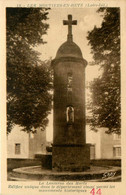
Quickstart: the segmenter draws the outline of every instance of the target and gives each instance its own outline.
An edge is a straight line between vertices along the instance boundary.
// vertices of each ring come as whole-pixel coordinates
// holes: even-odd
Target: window
[[[16,143],[15,146],[15,154],[21,154],[21,144],[20,143]]]
[[[67,88],[68,92],[71,92],[72,90],[72,82],[73,78],[72,73],[68,73]]]
[[[121,147],[119,146],[114,146],[113,149],[113,156],[116,157],[121,157]]]
[[[95,145],[91,145],[90,148],[90,159],[95,159]]]
[[[67,100],[68,104],[71,104],[72,102],[72,88],[73,76],[71,72],[69,72],[67,76]]]

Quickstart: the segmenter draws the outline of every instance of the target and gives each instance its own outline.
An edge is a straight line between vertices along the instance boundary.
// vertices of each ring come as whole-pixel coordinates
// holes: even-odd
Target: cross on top
[[[68,20],[63,20],[63,25],[68,25],[68,32],[67,39],[68,41],[72,41],[72,25],[77,25],[77,20],[73,20],[72,22],[72,15],[68,15]]]

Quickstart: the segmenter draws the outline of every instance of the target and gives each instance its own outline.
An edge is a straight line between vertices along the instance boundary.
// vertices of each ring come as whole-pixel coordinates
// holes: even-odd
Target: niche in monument
[[[52,60],[52,65],[54,72],[54,117],[53,121],[54,125],[53,136],[52,162],[52,169],[56,171],[84,171],[90,167],[90,150],[89,145],[86,144],[85,123],[85,68],[88,62],[83,58],[82,53],[78,45],[73,42],[72,29],[72,25],[77,25],[77,20],[72,20],[72,16],[68,14],[68,20],[63,21],[63,25],[68,25],[68,30],[67,41],[61,45],[57,52],[56,56],[54,60]]]
[[[72,106],[68,106],[66,110],[66,115],[67,123],[72,125],[74,122],[74,108]]]

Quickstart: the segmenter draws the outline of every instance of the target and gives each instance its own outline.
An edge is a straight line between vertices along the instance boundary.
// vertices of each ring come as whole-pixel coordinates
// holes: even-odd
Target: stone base
[[[57,171],[66,171],[79,172],[84,171],[90,168],[90,148],[89,144],[85,144],[84,146],[53,146],[52,155],[52,170]]]
[[[43,168],[48,169],[52,169],[52,154],[36,154],[35,157],[36,159],[40,159],[42,167]]]
[[[24,167],[13,169],[13,171],[11,173],[9,170],[8,175],[8,181],[30,181],[28,182],[35,181],[82,181],[82,182],[86,181],[95,182],[109,182],[107,181],[113,182],[117,181],[117,182],[121,181],[121,168],[119,167],[115,167],[109,166],[111,167],[104,165],[106,166],[99,167],[101,166],[90,166],[90,169],[87,170],[83,172],[73,172],[69,171],[65,172],[59,172],[45,169],[43,168],[42,170],[41,166],[36,166]],[[103,177],[105,172],[106,174],[107,172],[111,173],[111,176],[109,177]]]

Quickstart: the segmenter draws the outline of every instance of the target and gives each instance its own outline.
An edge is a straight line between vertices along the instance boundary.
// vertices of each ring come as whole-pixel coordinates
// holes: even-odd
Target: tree
[[[13,125],[17,124],[22,126],[23,130],[28,132],[33,131],[38,127],[40,127],[44,130],[48,122],[47,117],[50,111],[51,107],[51,100],[52,98],[50,92],[52,86],[51,81],[50,61],[42,62],[39,58],[39,53],[34,50],[34,46],[45,43],[42,38],[43,35],[46,34],[49,25],[45,23],[47,19],[48,9],[42,8],[7,8],[6,12],[7,24],[7,71],[7,132],[11,132]]]
[[[112,132],[121,134],[120,133],[120,126],[121,121],[120,110],[120,58],[120,12],[119,8],[101,8],[97,11],[104,14],[103,15],[103,21],[100,28],[95,27],[92,31],[88,32],[88,36],[87,38],[89,41],[90,46],[91,44],[91,49],[95,63],[99,65],[103,72],[101,76],[96,79],[90,84],[90,88],[92,95],[92,100],[90,104],[92,111],[93,116],[91,121],[94,128],[97,126],[101,127],[105,127],[109,128],[107,133],[112,133]]]

